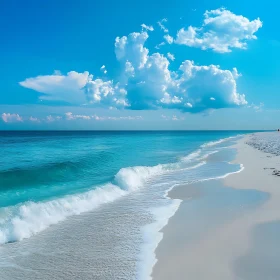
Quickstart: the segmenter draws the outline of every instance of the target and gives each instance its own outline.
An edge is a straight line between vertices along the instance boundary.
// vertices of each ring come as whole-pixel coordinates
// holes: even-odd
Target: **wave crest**
[[[206,143],[202,145],[201,144],[201,148],[205,148],[214,146],[230,140],[236,138],[240,136],[241,135],[235,135],[237,136],[233,136],[217,140],[218,141],[211,141]]]
[[[6,218],[0,220],[0,244],[11,242],[19,241],[25,238],[28,238],[45,229],[52,225],[64,220],[70,216],[77,215],[94,209],[101,205],[101,204],[111,202],[127,193],[113,184],[109,184],[102,187],[81,194],[68,196],[58,199],[50,201],[36,203],[34,202],[30,202],[17,206],[4,208]]]
[[[28,238],[44,230],[50,226],[58,223],[64,220],[68,217],[86,212],[91,211],[98,207],[102,204],[111,202],[138,189],[143,186],[148,179],[152,177],[163,173],[164,167],[163,165],[158,165],[150,167],[144,166],[139,166],[123,168],[116,174],[113,182],[89,191],[75,195],[70,195],[54,200],[42,202],[29,202],[11,207],[3,208],[0,213],[0,244],[18,241]]]
[[[129,167],[120,169],[120,170],[115,176],[115,183],[123,189],[129,191],[133,191],[138,189],[144,185],[147,179],[160,174],[163,173],[164,168],[163,165],[158,165],[153,167],[141,166]]]

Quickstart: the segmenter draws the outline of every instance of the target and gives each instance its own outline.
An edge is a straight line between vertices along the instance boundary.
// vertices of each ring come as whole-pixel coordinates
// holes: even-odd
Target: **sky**
[[[159,1],[145,0],[139,1],[123,0],[117,1],[61,0],[35,1],[5,0],[0,2],[0,33],[1,37],[0,52],[0,130],[34,130],[57,129],[117,130],[224,129],[275,129],[279,127],[280,105],[280,96],[278,92],[280,85],[279,73],[280,67],[280,34],[277,27],[278,9],[280,5],[275,1],[242,1],[163,0]]]

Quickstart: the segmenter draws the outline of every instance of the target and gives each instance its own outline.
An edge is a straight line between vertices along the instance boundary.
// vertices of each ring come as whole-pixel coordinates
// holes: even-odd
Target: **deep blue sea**
[[[0,135],[1,156],[0,161],[0,250],[1,279],[147,279],[154,261],[154,250],[162,236],[159,231],[167,222],[169,217],[173,215],[180,204],[180,200],[171,200],[166,197],[167,191],[176,185],[222,176],[240,170],[241,166],[228,163],[234,158],[234,151],[229,147],[247,131],[207,131],[105,132],[90,131],[8,132],[2,131]],[[39,273],[40,267],[49,273]],[[53,268],[58,266],[62,271]],[[93,269],[89,270],[85,263]]]

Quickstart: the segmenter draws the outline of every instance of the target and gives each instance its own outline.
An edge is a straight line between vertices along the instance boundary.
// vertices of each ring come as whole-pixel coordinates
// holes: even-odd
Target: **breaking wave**
[[[113,182],[96,188],[87,192],[73,195],[69,195],[64,197],[49,201],[39,202],[34,202],[30,201],[25,203],[10,207],[5,207],[0,210],[0,244],[18,241],[28,238],[46,229],[51,225],[56,224],[64,220],[69,216],[78,215],[85,212],[91,211],[98,207],[102,204],[111,202],[136,190],[143,186],[148,179],[158,175],[162,174],[164,170],[168,170],[168,165],[159,165],[150,167],[142,166],[123,168],[115,175]]]
[[[34,202],[28,202],[21,205],[11,207],[7,207],[2,210],[0,221],[0,244],[11,242],[19,241],[25,238],[28,238],[35,234],[44,230],[50,226],[64,220],[69,216],[78,215],[85,212],[90,211],[105,203],[111,202],[120,197],[126,194],[126,192],[113,184],[108,184],[108,185],[80,194],[68,196],[54,200],[36,203]]]

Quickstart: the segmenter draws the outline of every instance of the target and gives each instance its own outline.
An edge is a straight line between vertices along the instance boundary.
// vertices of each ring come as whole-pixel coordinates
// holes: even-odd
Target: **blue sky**
[[[279,15],[276,1],[266,1],[265,5],[259,1],[186,1],[182,0],[146,1],[18,1],[12,0],[0,2],[0,22],[1,30],[0,59],[2,67],[0,69],[0,129],[273,129],[279,127],[280,103],[278,72],[280,67],[280,37],[275,21]]]

